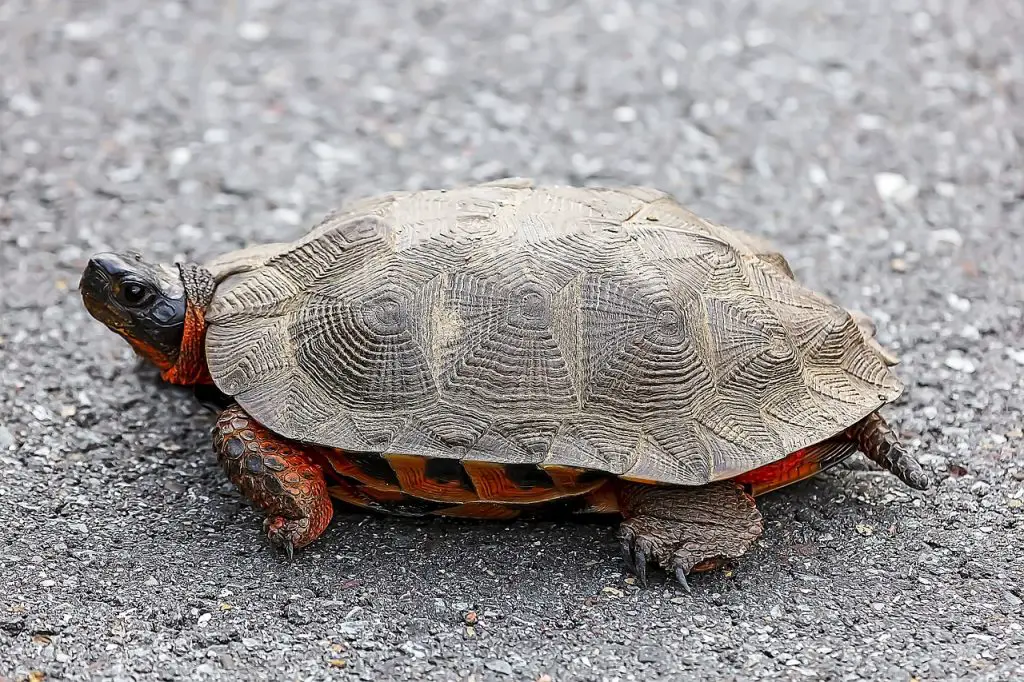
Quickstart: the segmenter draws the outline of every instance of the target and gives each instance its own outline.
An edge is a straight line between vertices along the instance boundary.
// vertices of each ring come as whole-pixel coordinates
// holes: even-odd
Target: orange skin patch
[[[378,490],[365,486],[361,486],[342,479],[332,479],[327,491],[330,496],[351,505],[367,509],[377,510],[390,504],[402,503],[408,500],[407,496],[400,492],[384,490]]]
[[[205,359],[204,344],[206,328],[204,310],[188,301],[182,340],[176,362],[170,364],[167,358],[146,344],[133,339],[128,339],[135,350],[152,362],[161,370],[161,378],[170,383],[180,385],[213,384]]]
[[[204,310],[190,302],[186,303],[186,313],[182,339],[177,359],[173,364],[162,352],[139,340],[125,334],[124,337],[137,353],[155,365],[161,372],[161,377],[169,383],[179,385],[213,384],[205,358],[204,345],[206,328]]]
[[[402,490],[412,496],[434,501],[460,503],[480,501],[479,497],[475,491],[467,489],[460,480],[444,481],[429,477],[426,471],[428,460],[422,457],[406,455],[388,455],[384,456],[398,478]]]
[[[815,475],[821,471],[821,461],[816,457],[813,449],[807,448],[793,453],[782,459],[737,476],[734,480],[739,483],[748,486],[752,495],[758,496]]]
[[[502,508],[501,504],[539,504],[579,495],[585,497],[579,513],[622,513],[618,492],[623,480],[610,476],[580,480],[589,470],[560,466],[542,468],[554,484],[549,487],[525,487],[511,477],[505,465],[478,461],[462,461],[461,465],[474,490],[467,488],[465,480],[441,480],[429,474],[427,458],[408,455],[385,455],[382,459],[388,463],[399,481],[398,487],[367,472],[338,450],[316,449],[317,453],[325,458],[328,470],[361,484],[330,492],[348,503],[370,508],[399,504],[417,498],[455,505],[451,508],[436,511],[431,514],[464,518],[495,519],[515,518],[520,511]],[[811,447],[795,452],[783,459],[738,476],[734,480],[748,489],[754,497],[820,473],[822,448]],[[693,570],[708,570],[715,565],[710,565]]]
[[[478,461],[463,461],[463,466],[473,483],[481,500],[492,502],[521,503],[525,502],[532,503],[548,501],[566,496],[566,492],[577,492],[577,491],[563,491],[556,487],[552,479],[550,487],[522,485],[517,483],[510,478],[504,465],[495,463]],[[538,467],[538,472],[544,471]]]
[[[328,470],[342,477],[362,484],[359,491],[373,497],[374,492],[400,492],[410,497],[445,503],[466,504],[477,502],[519,504],[541,503],[566,497],[585,494],[604,485],[610,477],[584,477],[589,471],[568,467],[534,467],[530,465],[506,465],[488,462],[448,460],[440,463],[419,456],[390,454],[380,456],[380,463],[390,467],[384,474],[393,473],[398,485],[386,480],[382,472],[368,467],[364,457],[362,462],[341,450],[316,448],[315,452],[324,458]],[[494,511],[487,511],[488,518],[494,517]],[[399,501],[392,497],[382,501]],[[439,471],[437,464],[444,464]]]
[[[620,504],[617,489],[616,481],[612,480],[608,480],[603,482],[595,489],[587,493],[585,497],[586,501],[586,506],[581,513],[611,514],[620,512]]]
[[[401,500],[401,492],[402,488],[366,472],[347,456],[343,451],[329,448],[317,448],[317,452],[326,460],[329,468],[337,475],[356,480],[368,488],[380,492],[398,492]]]

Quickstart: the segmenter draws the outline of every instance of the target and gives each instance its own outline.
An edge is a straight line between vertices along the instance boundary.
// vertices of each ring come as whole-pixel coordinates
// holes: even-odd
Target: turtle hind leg
[[[239,405],[233,404],[221,412],[214,430],[214,446],[221,464],[230,479],[248,500],[268,514],[263,526],[271,543],[285,551],[291,559],[294,549],[311,543],[326,529],[334,513],[324,475],[320,467],[301,446],[271,432],[249,416]]]
[[[648,561],[653,561],[675,576],[684,588],[689,591],[686,576],[691,572],[709,570],[719,566],[727,560],[741,556],[762,533],[764,524],[752,498],[742,487],[731,482],[721,482],[698,487],[661,487],[639,484],[623,484],[618,494],[621,511],[624,517],[619,534],[626,564],[643,586],[647,584],[646,573]]]
[[[872,413],[846,431],[848,436],[856,442],[861,452],[869,459],[895,475],[908,486],[918,490],[926,490],[930,484],[929,478],[920,465],[907,451],[900,441],[898,436],[882,417],[876,413]]]

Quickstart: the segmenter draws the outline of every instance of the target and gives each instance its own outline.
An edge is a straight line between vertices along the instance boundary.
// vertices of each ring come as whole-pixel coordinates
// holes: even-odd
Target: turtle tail
[[[907,451],[900,441],[896,433],[880,415],[874,412],[847,430],[847,435],[856,442],[860,451],[869,459],[895,475],[908,486],[918,490],[926,490],[930,484],[929,478],[920,465]]]

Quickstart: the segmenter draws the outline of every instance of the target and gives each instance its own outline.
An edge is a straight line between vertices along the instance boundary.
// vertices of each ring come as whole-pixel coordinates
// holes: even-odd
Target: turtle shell
[[[797,282],[784,258],[760,238],[702,220],[665,193],[645,188],[534,187],[529,181],[513,179],[456,189],[395,193],[367,199],[329,215],[300,240],[228,256],[214,272],[222,280],[207,311],[206,354],[213,381],[258,421],[284,437],[342,450],[496,463],[588,468],[639,481],[695,485],[737,476],[835,435],[898,396],[903,389],[869,328],[846,310]]]

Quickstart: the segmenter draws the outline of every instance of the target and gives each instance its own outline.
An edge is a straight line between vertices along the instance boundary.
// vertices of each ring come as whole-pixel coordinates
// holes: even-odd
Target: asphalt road
[[[75,680],[214,679],[630,680],[636,679],[998,680],[1019,678],[1024,661],[1022,541],[1024,537],[1024,166],[1024,9],[1005,0],[715,2],[477,1],[441,2],[184,2],[16,0],[0,3],[0,440],[0,676]],[[863,461],[763,499],[766,535],[733,569],[693,579],[689,598],[658,573],[646,591],[627,583],[611,524],[421,522],[341,513],[322,540],[287,564],[261,537],[260,518],[226,482],[209,448],[210,417],[188,398],[138,371],[129,347],[87,316],[75,291],[81,266],[97,250],[130,247],[159,258],[206,258],[247,243],[298,236],[333,205],[375,192],[462,183],[505,175],[575,183],[649,184],[671,192],[703,215],[773,238],[809,284],[878,320],[880,339],[901,356],[906,396],[886,412],[937,482],[924,494],[908,490]]]

